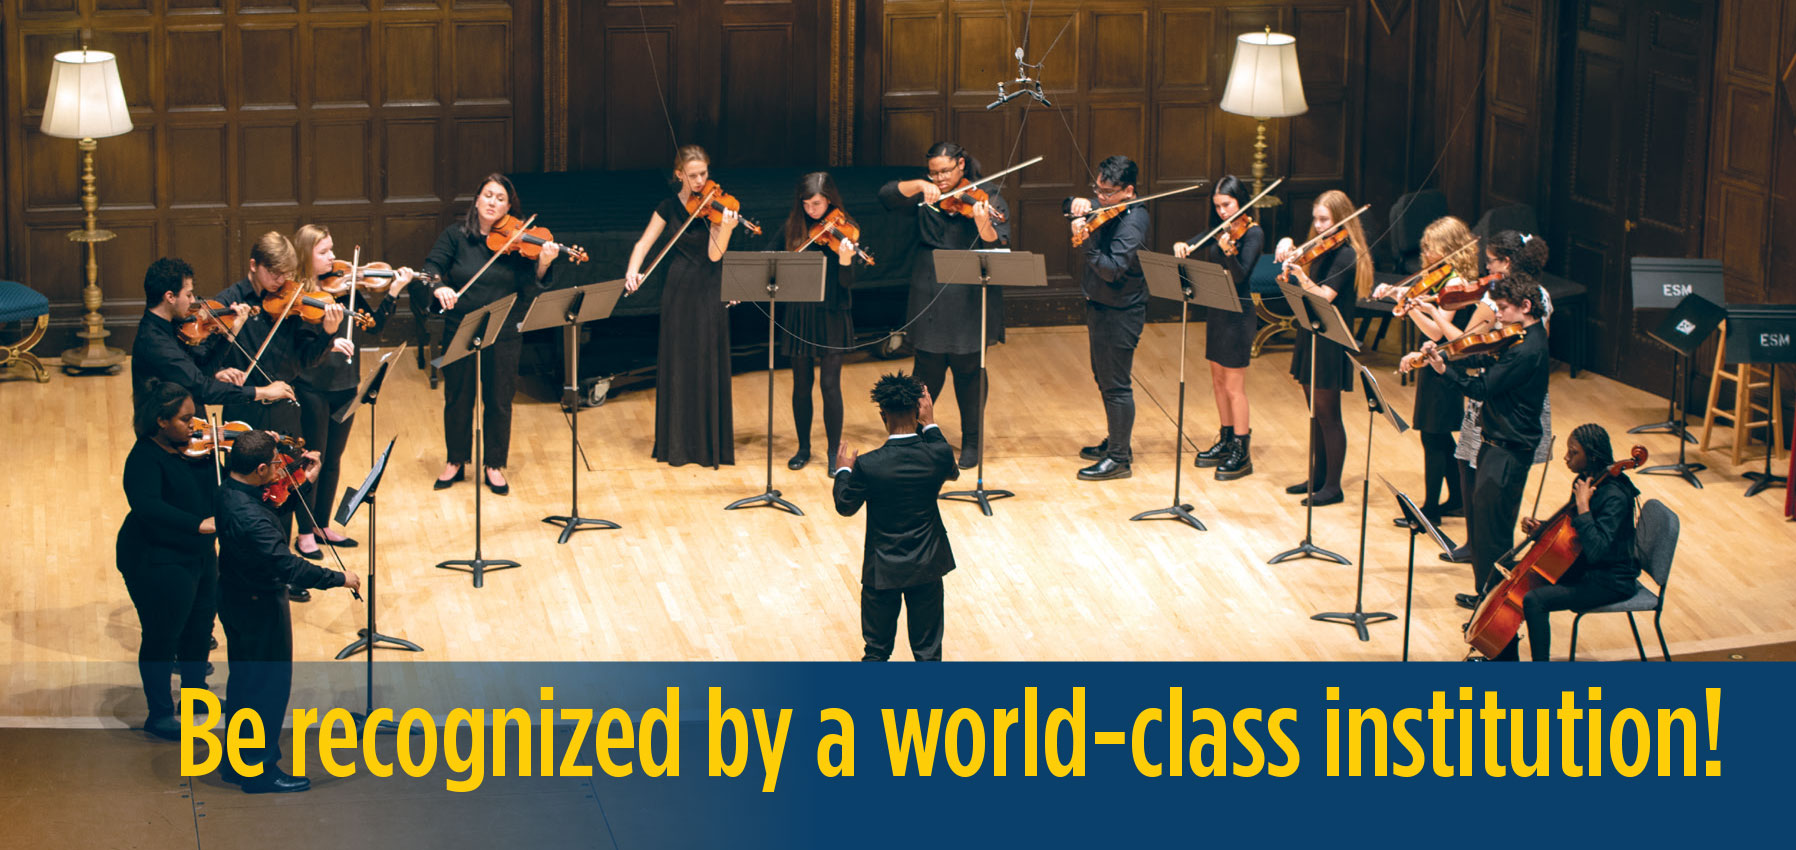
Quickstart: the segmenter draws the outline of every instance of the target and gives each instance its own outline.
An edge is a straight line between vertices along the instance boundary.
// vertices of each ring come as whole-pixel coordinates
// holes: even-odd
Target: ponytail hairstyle
[[[1355,286],[1357,297],[1361,299],[1369,298],[1374,282],[1373,260],[1360,220],[1356,218],[1344,225],[1349,233],[1349,241],[1356,253]],[[1318,197],[1315,204],[1326,208],[1335,222],[1340,222],[1354,213],[1355,208],[1347,195],[1339,190],[1329,190]],[[1310,237],[1316,236],[1318,232],[1312,221]]]
[[[814,196],[822,195],[833,209],[845,211],[840,193],[833,179],[828,172],[819,171],[806,174],[799,181],[796,187],[794,205],[788,216],[784,229],[784,242],[786,250],[795,251],[807,240],[811,225],[815,223],[804,212],[803,203]],[[854,223],[852,216],[848,216],[849,223]]]
[[[146,383],[144,392],[136,401],[133,419],[133,430],[139,439],[153,437],[161,428],[161,422],[177,418],[183,405],[191,396],[185,387],[176,383],[153,378]]]
[[[941,156],[963,160],[964,166],[964,177],[969,181],[976,181],[982,179],[983,175],[982,167],[976,158],[968,154],[962,146],[950,141],[941,141],[931,146],[925,153],[925,160]]]
[[[703,147],[695,144],[679,146],[676,152],[673,168],[673,176],[670,180],[670,184],[675,191],[679,191],[682,181],[680,176],[684,169],[690,162],[699,161],[708,165],[712,162],[710,157]]]
[[[1521,272],[1537,278],[1544,272],[1549,250],[1544,239],[1512,230],[1505,230],[1495,234],[1487,239],[1486,250],[1496,257],[1511,262],[1512,270]]]

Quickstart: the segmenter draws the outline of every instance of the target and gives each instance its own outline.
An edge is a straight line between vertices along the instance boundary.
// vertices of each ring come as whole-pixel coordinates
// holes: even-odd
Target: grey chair
[[[1406,194],[1398,198],[1390,210],[1390,238],[1392,270],[1399,274],[1410,274],[1420,270],[1420,240],[1427,226],[1436,220],[1449,214],[1446,198],[1440,191],[1431,189]]]
[[[1648,501],[1642,508],[1636,528],[1635,557],[1659,588],[1656,594],[1637,581],[1633,596],[1615,603],[1576,612],[1571,637],[1570,660],[1575,661],[1579,623],[1584,615],[1600,613],[1627,613],[1641,661],[1647,659],[1634,616],[1636,612],[1653,612],[1655,630],[1665,660],[1670,662],[1671,658],[1660,624],[1666,589],[1678,539],[1680,526],[1678,516],[1657,499]]]

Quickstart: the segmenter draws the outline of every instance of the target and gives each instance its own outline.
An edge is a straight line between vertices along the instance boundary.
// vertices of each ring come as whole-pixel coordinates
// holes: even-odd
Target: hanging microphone
[[[1018,47],[1014,54],[1018,64],[1018,77],[1012,82],[1018,89],[1006,94],[1004,81],[997,83],[998,99],[985,107],[988,111],[1004,104],[1015,98],[1026,94],[1034,98],[1044,106],[1052,107],[1052,103],[1043,94],[1041,81],[1029,78],[1028,67],[1040,68],[1040,64],[1032,66],[1024,61],[1024,48]]]

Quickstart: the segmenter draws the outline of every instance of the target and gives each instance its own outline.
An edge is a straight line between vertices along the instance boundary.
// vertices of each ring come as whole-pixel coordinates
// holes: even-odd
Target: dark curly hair
[[[898,414],[915,412],[925,389],[921,381],[901,370],[894,374],[883,375],[872,388],[870,396],[883,412]]]
[[[179,414],[184,402],[191,397],[189,392],[183,385],[152,378],[146,383],[144,391],[136,400],[133,422],[135,435],[140,438],[148,438],[160,431],[162,421],[174,420]]]
[[[1538,320],[1545,315],[1544,300],[1541,295],[1542,287],[1536,278],[1518,267],[1507,276],[1493,284],[1489,294],[1493,300],[1506,302],[1518,306],[1525,302],[1529,304],[1528,315]]]
[[[1497,233],[1487,239],[1485,248],[1492,256],[1512,262],[1512,271],[1525,273],[1533,278],[1543,273],[1548,259],[1548,248],[1545,240],[1535,236],[1525,235],[1513,230],[1505,230]]]
[[[179,258],[164,257],[155,261],[147,268],[144,281],[144,288],[147,305],[152,308],[163,302],[166,295],[173,294],[178,295],[184,287],[186,280],[195,277],[195,272],[191,265]]]

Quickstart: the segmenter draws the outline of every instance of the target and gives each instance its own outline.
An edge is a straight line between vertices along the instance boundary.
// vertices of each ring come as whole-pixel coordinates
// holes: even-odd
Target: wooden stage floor
[[[628,392],[580,416],[581,436],[595,471],[581,473],[582,511],[622,523],[621,531],[582,531],[566,546],[541,517],[568,509],[568,430],[558,407],[521,398],[515,409],[511,496],[485,498],[485,554],[523,562],[474,589],[466,575],[432,568],[437,561],[472,555],[473,488],[430,489],[443,460],[439,397],[408,362],[390,382],[379,413],[379,442],[398,437],[380,511],[380,630],[423,644],[423,655],[384,651],[381,660],[845,660],[859,657],[859,564],[864,520],[834,514],[824,462],[791,473],[790,373],[776,375],[775,485],[806,512],[802,518],[765,508],[726,512],[723,505],[763,489],[765,373],[734,377],[737,465],[719,471],[652,462],[653,391]],[[1303,538],[1304,509],[1281,488],[1302,478],[1307,424],[1285,351],[1267,352],[1250,370],[1257,474],[1225,484],[1187,466],[1183,495],[1210,529],[1203,533],[1172,521],[1129,522],[1131,514],[1171,503],[1178,325],[1151,325],[1136,360],[1135,477],[1097,484],[1075,480],[1078,447],[1100,439],[1103,419],[1080,328],[1017,329],[993,351],[987,482],[1017,492],[988,518],[964,502],[942,505],[960,568],[948,577],[945,652],[949,660],[1397,660],[1403,622],[1374,625],[1370,642],[1309,615],[1353,607],[1355,568],[1308,560],[1268,566],[1266,559]],[[0,719],[97,718],[104,724],[142,721],[131,665],[136,652],[138,622],[113,562],[113,541],[126,508],[118,477],[131,442],[128,376],[0,384],[6,435],[0,442],[0,500],[12,529],[9,578],[0,588],[7,679]],[[1781,519],[1781,492],[1744,500],[1740,473],[1759,467],[1761,455],[1736,468],[1712,450],[1701,491],[1671,477],[1635,476],[1646,497],[1663,499],[1684,521],[1664,627],[1675,654],[1796,640],[1796,526]],[[1555,430],[1562,435],[1586,420],[1605,424],[1625,452],[1628,426],[1663,418],[1664,400],[1588,373],[1572,380],[1561,365],[1551,379]],[[1424,547],[1415,574],[1412,658],[1456,661],[1465,653],[1453,593],[1470,589],[1469,567],[1442,563]],[[1392,526],[1395,504],[1374,479],[1366,555],[1366,609],[1403,612],[1407,533]],[[1348,501],[1315,512],[1315,542],[1356,558],[1367,419],[1358,393],[1348,399]],[[296,658],[326,660],[357,634],[364,608],[339,591],[294,607]],[[884,436],[865,392],[880,372],[910,365],[857,359],[844,368],[848,443],[867,451]],[[1420,488],[1420,444],[1377,422],[1372,468],[1403,488]],[[1207,446],[1216,427],[1200,326],[1193,325],[1187,422],[1193,444]],[[1585,624],[1581,650],[1593,659],[1628,659],[1635,651],[1623,617],[1595,617]],[[345,456],[346,483],[368,466],[365,414]],[[1549,512],[1568,495],[1569,473],[1555,460],[1541,510]],[[1371,355],[1405,415],[1412,397],[1392,376],[1393,350]],[[1677,451],[1671,436],[1643,435],[1656,463]],[[955,402],[938,405],[950,440],[959,442]],[[1559,615],[1554,654],[1566,654],[1570,615]],[[343,551],[352,570],[365,571],[366,548]],[[365,513],[347,532],[366,541]]]

